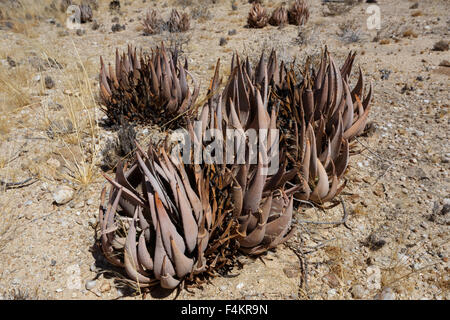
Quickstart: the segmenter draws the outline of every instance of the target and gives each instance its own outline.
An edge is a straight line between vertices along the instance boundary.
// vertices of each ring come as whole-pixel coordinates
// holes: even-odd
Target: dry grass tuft
[[[13,111],[14,109],[26,106],[30,104],[32,100],[30,95],[26,89],[23,88],[28,87],[31,79],[29,78],[30,70],[29,66],[20,65],[13,68],[8,68],[0,65],[0,105],[2,105],[6,111]]]
[[[35,38],[40,35],[36,32],[36,26],[47,19],[52,18],[56,21],[62,24],[64,23],[67,17],[66,13],[58,10],[55,0],[19,0],[15,1],[0,1],[0,10],[3,14],[0,18],[0,25],[7,25],[14,32],[23,34],[30,38]]]
[[[50,138],[56,139],[58,143],[62,148],[56,151],[63,160],[64,169],[57,178],[69,180],[75,185],[82,188],[86,187],[98,177],[99,171],[97,166],[99,151],[98,152],[99,130],[97,120],[97,111],[99,110],[89,76],[86,68],[90,64],[86,61],[82,61],[74,44],[73,43],[75,55],[74,62],[63,70],[59,69],[57,73],[63,80],[64,94],[57,97],[60,103],[63,107],[60,113],[51,112],[45,104],[42,105],[42,121],[44,126],[53,133]]]

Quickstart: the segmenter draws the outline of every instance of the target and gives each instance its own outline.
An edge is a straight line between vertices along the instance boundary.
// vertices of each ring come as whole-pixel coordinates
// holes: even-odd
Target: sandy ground
[[[245,27],[250,5],[245,1],[236,1],[237,10],[232,10],[231,1],[210,1],[121,1],[120,13],[109,11],[109,1],[102,1],[94,16],[100,28],[92,30],[93,23],[83,24],[84,33],[66,29],[64,15],[48,19],[17,21],[13,30],[3,25],[0,31],[0,72],[10,85],[0,84],[0,179],[6,181],[21,181],[34,174],[38,181],[24,188],[0,190],[0,296],[36,299],[141,299],[142,295],[127,297],[128,291],[104,271],[108,267],[95,245],[95,231],[100,191],[105,182],[99,167],[105,142],[115,137],[116,131],[90,125],[92,119],[102,119],[103,115],[92,99],[98,89],[99,55],[112,62],[115,48],[124,49],[129,42],[148,51],[163,40],[172,45],[181,45],[182,54],[188,57],[189,67],[201,82],[204,95],[216,61],[220,57],[224,73],[229,67],[233,50],[255,61],[263,49],[276,48],[280,59],[302,63],[308,55],[317,56],[326,44],[340,65],[350,50],[358,51],[356,63],[374,87],[373,107],[370,116],[370,130],[354,144],[359,153],[351,158],[347,187],[341,196],[349,213],[347,225],[320,225],[300,222],[300,220],[339,221],[344,214],[341,206],[324,211],[313,208],[300,208],[295,216],[299,231],[292,241],[258,259],[239,257],[242,268],[236,267],[230,276],[214,278],[201,289],[182,290],[178,298],[191,299],[450,299],[449,250],[450,160],[449,131],[449,62],[449,51],[437,51],[432,48],[437,41],[449,39],[450,21],[448,15],[450,4],[447,0],[422,1],[413,9],[414,1],[377,1],[381,12],[381,30],[367,30],[367,3],[354,5],[333,16],[336,9],[323,5],[318,1],[309,0],[311,17],[306,26],[299,28],[291,25],[280,28],[249,29]],[[147,8],[157,8],[165,18],[173,7],[191,3],[185,10],[198,17],[191,22],[191,30],[182,34],[141,35],[140,20]],[[74,193],[69,202],[63,205],[54,204],[53,192],[67,185]],[[146,299],[174,299],[176,292],[156,291]],[[149,141],[153,128],[137,128],[141,141]],[[126,30],[112,32],[110,27],[118,21]],[[48,89],[45,84],[46,75],[52,78],[55,87]],[[280,1],[264,1],[271,11]],[[45,63],[48,56],[59,63]],[[227,44],[219,45],[222,36]]]

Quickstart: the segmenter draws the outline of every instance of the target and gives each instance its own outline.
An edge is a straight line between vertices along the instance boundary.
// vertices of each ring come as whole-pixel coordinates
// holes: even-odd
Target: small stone
[[[28,200],[23,204],[26,206],[28,206],[32,204],[34,202],[32,200]]]
[[[7,61],[9,65],[11,68],[16,67],[16,63],[11,57],[7,56]]]
[[[446,67],[450,67],[450,61],[448,60],[444,60],[440,62],[439,65],[439,66]]]
[[[95,19],[92,24],[91,29],[94,30],[94,31],[99,29],[100,27],[100,25]]]
[[[392,71],[387,69],[383,69],[379,70],[381,74],[381,80],[388,80],[390,75]]]
[[[221,37],[219,43],[220,46],[223,46],[227,44],[227,40],[223,37]]]
[[[236,29],[232,29],[228,31],[228,35],[233,36],[231,35],[236,35],[237,33]]]
[[[380,295],[376,295],[378,296],[378,300],[395,300],[395,294],[391,288],[387,287],[388,288],[384,288]]]
[[[86,203],[88,205],[93,205],[94,204],[94,200],[91,198],[87,200]]]
[[[109,9],[113,11],[119,11],[121,6],[119,0],[115,0],[111,1],[109,5]]]
[[[236,11],[238,8],[237,4],[235,3],[237,2],[232,2],[232,5],[231,6],[233,11]]]
[[[114,23],[119,23],[119,17],[116,16],[112,18],[111,22]]]
[[[288,267],[284,268],[283,267],[283,271],[285,275],[289,278],[294,278],[298,276],[299,275],[299,271],[298,268]]]
[[[78,36],[82,36],[87,32],[83,29],[78,29],[77,28],[76,33]]]
[[[57,291],[55,292],[59,293],[63,291],[63,289],[61,288],[59,288],[55,290]]]
[[[90,280],[86,282],[85,286],[86,290],[92,290],[96,285],[96,280]]]
[[[58,36],[60,37],[64,37],[69,35],[69,32],[66,30],[62,30],[58,31]]]
[[[57,204],[62,205],[67,203],[72,199],[74,194],[74,190],[71,188],[67,186],[60,186],[52,195],[54,200]]]
[[[449,42],[444,40],[440,40],[434,44],[433,49],[435,51],[448,51],[449,49]]]
[[[227,286],[223,285],[219,287],[220,291],[226,291],[227,290]]]
[[[374,232],[367,237],[364,243],[367,246],[372,250],[375,251],[380,249],[386,244],[386,240],[382,238]]]
[[[330,298],[335,296],[337,292],[337,290],[335,289],[330,289],[327,293],[328,297],[330,297]]]
[[[50,264],[51,266],[55,266],[56,264],[56,260],[52,259]]]
[[[33,77],[33,81],[37,82],[41,80],[41,77],[39,73],[38,75],[37,75]]]
[[[353,297],[353,298],[358,299],[362,299],[364,297],[365,293],[365,291],[362,285],[356,284],[358,285],[354,285],[351,289],[351,293]]]
[[[125,30],[125,25],[122,25],[121,27],[121,25],[117,23],[118,24],[113,24],[111,28],[112,32],[119,32],[123,30]]]
[[[103,293],[107,292],[111,290],[111,286],[109,282],[105,282],[101,285],[100,290]]]
[[[48,89],[52,89],[55,85],[54,81],[53,80],[50,76],[46,76],[44,81],[45,83],[45,87]]]
[[[240,290],[241,289],[244,287],[244,283],[240,282],[242,283],[240,283],[236,285],[236,289]]]
[[[60,163],[57,159],[51,158],[49,158],[46,163],[50,166],[54,168],[58,168],[60,167]]]
[[[368,289],[380,289],[381,287],[381,271],[379,267],[374,265],[371,265],[373,266],[369,266],[366,270],[367,276],[367,285]]]

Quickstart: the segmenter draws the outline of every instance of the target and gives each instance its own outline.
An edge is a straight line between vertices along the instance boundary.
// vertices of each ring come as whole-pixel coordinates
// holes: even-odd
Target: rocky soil
[[[316,59],[326,44],[340,65],[350,50],[358,51],[356,65],[361,67],[367,80],[373,84],[374,95],[368,130],[354,142],[355,155],[351,158],[346,187],[341,196],[348,216],[345,224],[318,224],[310,222],[338,222],[344,217],[342,204],[324,211],[305,205],[295,215],[298,231],[293,240],[260,258],[239,257],[242,266],[234,269],[231,275],[212,279],[200,289],[182,290],[177,298],[186,299],[450,299],[449,249],[450,197],[449,93],[450,55],[448,49],[450,4],[447,0],[399,1],[377,0],[381,13],[381,30],[368,30],[366,22],[369,16],[366,3],[324,5],[318,0],[309,0],[311,16],[306,26],[266,27],[262,29],[246,29],[246,17],[251,5],[246,1],[188,1],[122,1],[119,10],[110,10],[110,1],[94,1],[100,5],[93,13],[94,21],[83,24],[80,30],[67,29],[65,14],[42,10],[42,18],[32,16],[5,21],[0,14],[0,181],[17,182],[32,177],[31,184],[18,188],[0,187],[0,298],[57,299],[173,299],[177,293],[158,290],[147,296],[128,290],[107,265],[95,244],[95,232],[101,188],[105,183],[100,166],[105,164],[105,145],[114,145],[118,132],[101,125],[104,115],[94,101],[98,90],[99,55],[112,63],[115,49],[125,49],[128,43],[148,50],[164,41],[170,46],[177,46],[188,59],[190,69],[201,82],[204,97],[217,59],[221,59],[225,75],[234,50],[255,61],[263,50],[276,49],[280,59],[303,64],[309,54]],[[173,7],[189,12],[193,18],[189,32],[172,34],[167,31],[151,36],[143,36],[140,21],[148,8],[157,8],[165,18]],[[140,127],[136,129],[140,142],[147,143],[159,132],[153,127]],[[263,1],[270,11],[282,1]]]

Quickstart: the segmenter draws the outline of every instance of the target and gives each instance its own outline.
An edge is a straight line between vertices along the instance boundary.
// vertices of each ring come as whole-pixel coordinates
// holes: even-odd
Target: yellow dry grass
[[[29,38],[35,38],[39,36],[35,28],[43,21],[49,18],[53,18],[58,22],[63,24],[67,16],[67,15],[59,10],[59,3],[52,0],[18,0],[16,1],[4,1],[0,3],[0,13],[1,11],[0,19],[5,22],[9,22],[12,27],[12,31],[26,35]]]

